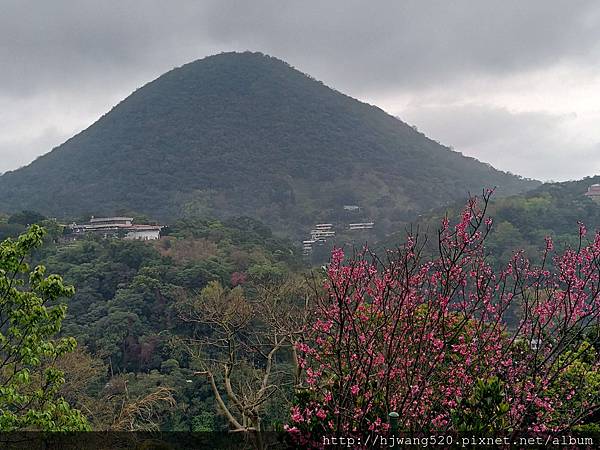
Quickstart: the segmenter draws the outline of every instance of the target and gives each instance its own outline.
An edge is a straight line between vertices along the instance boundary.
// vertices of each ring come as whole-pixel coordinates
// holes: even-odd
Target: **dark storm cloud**
[[[514,72],[563,61],[585,61],[589,58],[598,58],[600,31],[600,3],[592,1],[550,1],[544,0],[464,1],[403,1],[371,2],[351,0],[339,2],[286,2],[214,2],[208,10],[210,15],[221,20],[209,21],[210,35],[230,42],[252,42],[277,54],[288,55],[299,64],[353,89],[379,89],[420,86],[461,76]]]
[[[0,120],[0,171],[22,164],[89,124],[116,102],[136,88],[175,66],[221,51],[251,49],[278,56],[335,88],[368,101],[445,87],[450,91],[472,79],[509,77],[558,65],[595,67],[600,61],[600,3],[593,0],[477,1],[466,0],[444,1],[284,1],[280,0],[226,1],[121,1],[57,0],[48,2],[16,0],[3,0],[0,4]]]
[[[0,17],[0,34],[3,44],[0,48],[0,58],[3,63],[0,80],[4,95],[29,95],[49,89],[74,89],[106,81],[110,90],[113,84],[123,83],[134,73],[160,71],[177,61],[177,51],[187,39],[194,39],[193,18],[202,11],[190,1],[188,14],[181,8],[171,7],[171,2],[62,1],[49,2],[3,1]],[[173,58],[166,54],[170,45]]]
[[[23,94],[42,88],[86,83],[89,78],[105,78],[113,82],[134,72],[160,72],[221,49],[258,49],[289,60],[303,69],[318,73],[334,82],[356,89],[398,87],[416,83],[421,85],[467,74],[513,72],[562,61],[584,61],[598,57],[600,32],[600,4],[595,1],[521,1],[404,1],[370,2],[353,0],[288,2],[279,0],[227,1],[65,1],[39,2],[4,0],[0,16],[0,58],[3,63],[0,79],[4,90]]]

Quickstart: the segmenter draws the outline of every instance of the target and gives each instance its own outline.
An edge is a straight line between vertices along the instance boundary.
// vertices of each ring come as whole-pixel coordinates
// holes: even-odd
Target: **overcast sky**
[[[600,173],[600,2],[596,0],[479,0],[299,1],[265,0],[216,1],[0,0],[0,172],[23,166],[88,126],[133,90],[174,67],[222,51],[259,51],[276,56],[342,92],[377,106],[415,126],[434,139],[501,169],[543,180],[567,180]]]

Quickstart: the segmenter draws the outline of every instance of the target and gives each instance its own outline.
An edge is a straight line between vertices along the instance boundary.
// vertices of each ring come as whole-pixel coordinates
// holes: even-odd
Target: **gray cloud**
[[[597,58],[599,50],[600,5],[592,1],[553,1],[535,0],[479,1],[463,0],[366,2],[358,0],[339,2],[295,2],[292,7],[286,2],[261,1],[255,2],[214,2],[207,12],[218,20],[209,21],[210,35],[229,42],[251,43],[279,54],[289,54],[293,61],[327,79],[331,78],[351,89],[424,86],[433,82],[441,82],[458,76],[523,71],[541,65],[567,61],[585,61],[591,57]]]
[[[279,0],[133,1],[58,0],[50,2],[4,0],[0,6],[0,104],[3,108],[0,125],[0,172],[22,165],[88,124],[133,90],[171,68],[220,51],[250,49],[272,54],[342,91],[390,109],[388,99],[410,94],[411,98],[447,91],[471,101],[468,82],[484,79],[497,81],[554,67],[595,68],[600,61],[600,3],[593,0],[508,0],[500,2],[493,0],[417,0],[368,2],[356,0],[285,2]],[[565,178],[578,171],[566,172],[562,164],[546,165],[544,170],[517,165],[520,159],[508,157],[498,161],[514,172],[539,173],[542,178]],[[509,156],[525,146],[541,153],[547,144],[532,134],[509,139],[516,147],[502,147]],[[465,141],[464,153],[475,151],[483,158],[491,154],[495,137],[480,130],[471,130],[474,137],[482,133],[478,147]],[[420,113],[411,108],[409,120],[421,126],[435,122],[435,111],[425,108]],[[516,116],[523,129],[538,129],[543,112]],[[440,141],[462,146],[450,129],[432,127]],[[493,125],[481,127],[491,132],[502,119],[484,115]],[[453,114],[467,114],[463,123],[466,136],[469,128],[468,110],[454,110]],[[549,120],[547,127],[559,134],[562,122]],[[481,95],[476,101],[493,110],[499,105],[487,105]],[[25,114],[21,104],[26,101],[30,112]]]
[[[412,122],[421,124],[422,131],[431,136],[444,136],[445,143],[465,153],[487,162],[500,169],[515,172],[527,177],[548,180],[553,178],[547,174],[555,173],[569,179],[582,178],[593,173],[600,173],[600,142],[573,141],[570,136],[561,131],[577,118],[574,114],[556,115],[540,112],[515,113],[503,108],[498,108],[475,104],[453,106],[449,105],[433,107],[410,107],[404,110],[404,117]]]
[[[13,169],[22,166],[24,162],[33,160],[40,155],[40,149],[50,150],[57,142],[66,140],[69,136],[64,134],[54,128],[47,128],[38,131],[35,135],[29,136],[25,139],[17,137],[17,138],[0,139],[0,153],[2,156],[2,166]],[[0,174],[3,172],[0,169]]]
[[[43,2],[4,0],[0,17],[0,30],[4,44],[0,50],[0,60],[8,63],[0,76],[3,84],[26,92],[40,87],[76,84],[101,72],[105,78],[125,77],[134,72],[163,72],[171,67],[205,55],[215,49],[257,49],[285,58],[316,75],[350,88],[397,86],[429,83],[468,73],[497,73],[520,71],[543,64],[597,57],[599,49],[600,7],[597,2],[577,0],[481,1],[393,1],[369,3],[360,0],[285,2],[277,0],[231,1],[98,1],[83,0]]]

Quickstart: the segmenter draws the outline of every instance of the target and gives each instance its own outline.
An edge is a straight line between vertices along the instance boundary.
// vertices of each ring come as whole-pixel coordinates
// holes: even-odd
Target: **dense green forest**
[[[63,242],[63,227],[37,213],[21,212],[0,220],[0,231],[4,238],[24,232],[28,224],[37,223],[44,225],[48,231],[44,246],[35,253],[33,262],[43,262],[51,273],[61,273],[66,283],[76,286],[76,293],[69,303],[68,312],[62,327],[62,335],[75,337],[79,345],[75,353],[64,357],[59,363],[67,372],[63,396],[86,414],[95,428],[132,429],[155,428],[184,431],[205,431],[227,429],[227,424],[217,412],[214,398],[203,377],[194,374],[194,363],[183,340],[194,336],[194,328],[181,321],[177,307],[185,298],[196,295],[212,281],[227,289],[237,287],[250,299],[257,295],[256,287],[281,281],[302,270],[300,253],[287,242],[274,238],[269,229],[252,218],[238,218],[225,221],[194,219],[178,221],[166,230],[162,240],[151,243],[92,237],[72,242]],[[151,422],[133,418],[129,428],[123,428],[123,404],[130,405],[153,399],[155,403]],[[273,408],[274,414],[282,414],[282,409]],[[281,422],[282,416],[270,418]]]
[[[182,216],[210,216],[223,218],[247,215],[260,219],[274,230],[296,237],[304,235],[315,222],[333,220],[345,205],[360,205],[366,217],[376,221],[381,233],[395,231],[397,224],[414,218],[416,214],[460,199],[484,185],[497,185],[499,195],[515,194],[534,187],[540,183],[495,170],[490,166],[442,146],[401,121],[376,108],[335,91],[277,59],[250,52],[218,54],[172,70],[133,93],[87,129],[28,166],[0,176],[1,209],[7,214],[27,208],[58,218],[137,211],[167,223]]]
[[[502,198],[494,195],[487,211],[493,220],[493,226],[487,245],[490,260],[498,264],[506,263],[515,251],[524,250],[531,258],[536,258],[545,247],[545,236],[550,236],[559,249],[578,246],[579,222],[586,226],[589,238],[593,237],[594,232],[600,229],[600,205],[584,195],[590,185],[600,183],[600,175],[581,180],[556,183],[547,183],[524,194]],[[459,213],[464,206],[464,200],[450,207],[442,208],[422,216],[420,220],[405,224],[402,230],[387,237],[373,245],[380,251],[386,248],[394,248],[403,241],[406,229],[419,227],[420,231],[434,237],[443,217],[447,215],[451,217]]]

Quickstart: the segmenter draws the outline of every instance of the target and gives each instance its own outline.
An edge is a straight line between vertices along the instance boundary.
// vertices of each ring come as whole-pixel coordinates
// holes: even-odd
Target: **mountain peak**
[[[499,186],[500,193],[513,194],[536,184],[496,170],[487,165],[449,150],[375,107],[361,103],[326,86],[276,58],[259,53],[221,53],[175,68],[139,89],[88,128],[28,166],[0,177],[0,192],[5,210],[30,209],[60,217],[85,213],[110,214],[123,210],[144,213],[167,221],[183,215],[249,215],[263,220],[276,229],[300,231],[316,221],[338,216],[344,204],[359,205],[366,217],[380,221],[383,230],[424,210],[464,197],[468,191],[478,192],[485,186]]]

